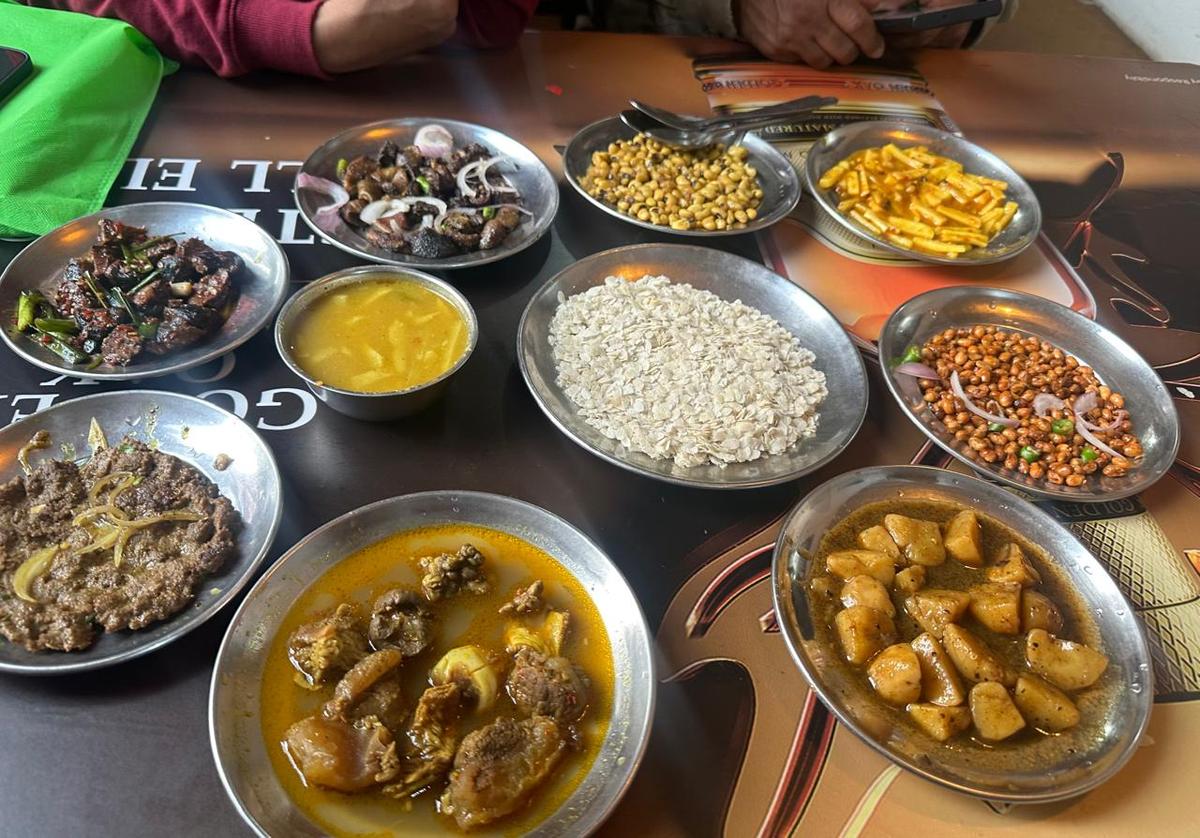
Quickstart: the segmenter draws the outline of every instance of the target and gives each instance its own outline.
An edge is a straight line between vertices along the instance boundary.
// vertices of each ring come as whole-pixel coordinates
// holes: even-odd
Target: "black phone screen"
[[[14,90],[29,76],[32,70],[32,63],[29,55],[21,50],[5,47],[0,47],[0,99],[2,99]]]
[[[960,5],[930,9],[922,9],[916,2],[898,10],[874,13],[874,19],[878,30],[885,33],[910,32],[938,28],[999,15],[1003,10],[1003,0],[976,0],[976,2],[965,2]]]

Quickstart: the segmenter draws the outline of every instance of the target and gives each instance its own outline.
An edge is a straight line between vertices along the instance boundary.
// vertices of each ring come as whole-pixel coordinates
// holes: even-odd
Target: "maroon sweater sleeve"
[[[31,4],[124,20],[143,32],[165,54],[187,64],[205,64],[220,76],[228,77],[264,69],[328,78],[317,60],[311,36],[313,21],[323,0],[32,0]],[[460,0],[456,41],[476,48],[493,48],[513,45],[532,16],[538,0]]]
[[[164,54],[188,64],[205,64],[220,76],[234,76],[262,69],[325,77],[316,58],[311,35],[313,19],[323,0],[34,0],[33,5],[48,6],[97,16],[121,19],[134,26],[154,42]]]
[[[459,0],[458,25],[455,41],[477,48],[500,48],[514,45],[534,13],[539,0]]]

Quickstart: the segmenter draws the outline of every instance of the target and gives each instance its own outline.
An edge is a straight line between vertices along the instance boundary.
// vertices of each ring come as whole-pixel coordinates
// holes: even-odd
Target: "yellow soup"
[[[457,308],[441,295],[411,280],[379,278],[348,284],[319,296],[297,319],[288,349],[305,373],[319,383],[340,389],[363,392],[388,392],[412,388],[440,377],[461,358],[467,346],[467,324]]]
[[[410,798],[396,799],[374,790],[349,795],[306,784],[282,747],[289,725],[318,711],[334,692],[332,683],[314,691],[299,687],[289,659],[288,640],[299,625],[328,614],[340,603],[352,603],[366,616],[377,596],[398,586],[419,590],[422,572],[417,557],[457,550],[465,542],[481,551],[490,588],[485,594],[462,593],[427,604],[434,614],[436,628],[432,646],[400,665],[403,690],[411,704],[430,683],[430,669],[447,649],[469,644],[502,653],[506,628],[515,623],[535,628],[546,614],[503,616],[497,612],[516,590],[539,578],[544,583],[542,598],[548,608],[567,613],[570,622],[561,653],[582,670],[590,684],[587,710],[575,727],[576,742],[546,781],[536,789],[525,807],[493,823],[470,831],[472,838],[519,836],[529,831],[560,807],[588,773],[609,730],[614,686],[613,658],[604,623],[586,588],[550,555],[509,533],[468,525],[444,525],[399,532],[337,561],[294,602],[270,644],[262,678],[261,707],[263,736],[275,773],[294,803],[323,829],[336,838],[389,838],[393,836],[441,836],[462,834],[452,819],[439,813],[438,797],[446,783],[444,779]],[[459,737],[514,711],[500,680],[500,697],[489,711],[468,713],[454,726]]]

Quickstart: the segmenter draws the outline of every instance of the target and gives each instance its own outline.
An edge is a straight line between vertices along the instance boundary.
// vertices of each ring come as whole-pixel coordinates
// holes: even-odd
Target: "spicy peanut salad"
[[[965,456],[1021,473],[1036,481],[1081,488],[1094,476],[1120,478],[1136,467],[1143,452],[1122,394],[1101,382],[1094,370],[1049,341],[992,326],[949,328],[931,337],[920,347],[910,347],[894,371],[918,378],[923,401],[959,444]]]

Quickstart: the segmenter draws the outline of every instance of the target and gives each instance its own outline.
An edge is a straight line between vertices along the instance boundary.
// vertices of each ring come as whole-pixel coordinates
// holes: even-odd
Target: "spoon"
[[[677,148],[694,149],[706,147],[718,142],[728,141],[735,142],[748,131],[766,127],[777,122],[786,121],[786,117],[769,118],[751,122],[740,122],[735,125],[729,123],[705,130],[682,130],[666,127],[639,111],[628,109],[620,113],[620,120],[630,128],[655,140]]]
[[[723,125],[734,125],[744,122],[758,122],[764,119],[772,119],[804,113],[823,107],[837,103],[837,98],[812,95],[736,114],[720,115],[713,117],[698,117],[678,114],[637,100],[630,100],[632,107],[665,126],[683,131],[710,130]]]

